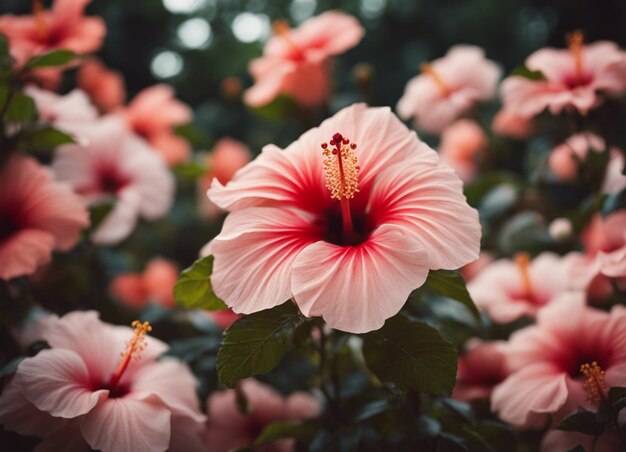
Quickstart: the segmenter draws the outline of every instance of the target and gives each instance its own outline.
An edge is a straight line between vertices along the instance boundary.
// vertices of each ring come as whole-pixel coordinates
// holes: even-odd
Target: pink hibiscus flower
[[[31,58],[50,51],[60,49],[69,50],[79,54],[94,52],[100,48],[106,33],[106,27],[104,21],[97,17],[84,17],[84,9],[91,0],[55,0],[51,10],[44,10],[42,0],[34,0],[33,15],[19,16],[7,15],[0,17],[0,32],[8,38],[11,55],[15,58],[17,66],[21,67]],[[53,69],[55,73],[59,74],[59,70]]]
[[[191,122],[192,112],[190,107],[174,98],[174,90],[169,86],[160,84],[145,89],[135,96],[128,106],[118,111],[126,121],[130,129],[140,136],[146,139],[152,146],[164,159],[169,167],[186,161],[191,154],[191,149],[187,141],[174,133],[173,127]]]
[[[174,179],[162,159],[141,139],[130,133],[118,118],[108,117],[92,123],[86,124],[76,133],[85,138],[85,143],[81,144],[65,145],[57,150],[52,166],[58,178],[71,184],[73,188],[83,199],[87,205],[114,196],[115,206],[93,233],[92,240],[99,244],[115,244],[127,237],[132,232],[140,216],[150,221],[166,216],[173,200],[174,190]]]
[[[468,285],[468,290],[477,306],[481,309],[486,311],[493,320],[499,323],[507,323],[524,316],[534,317],[541,308],[550,303],[559,295],[569,289],[568,269],[563,260],[554,253],[545,252],[531,261],[526,253],[519,253],[514,260],[506,259],[501,259],[485,267]]]
[[[534,128],[532,120],[518,115],[506,109],[501,109],[494,117],[492,123],[492,129],[494,134],[517,139],[527,139],[532,133]]]
[[[149,261],[143,273],[128,273],[122,274],[114,278],[110,286],[110,291],[114,296],[128,305],[137,309],[142,307],[149,303],[154,303],[169,308],[174,306],[173,288],[178,278],[179,272],[178,267],[170,261],[160,258],[156,258]]]
[[[588,132],[582,132],[574,135],[570,137],[563,143],[554,148],[551,153],[549,159],[549,165],[551,170],[557,178],[563,181],[572,181],[578,176],[580,167],[587,157],[589,152],[604,153],[606,149],[605,141],[595,134]],[[616,158],[621,152],[615,148],[611,150],[612,158]]]
[[[397,106],[398,114],[404,119],[414,118],[416,125],[427,132],[438,133],[471,108],[478,102],[492,99],[496,91],[496,86],[501,74],[501,69],[493,62],[486,59],[483,50],[474,46],[458,45],[451,48],[444,57],[422,65],[422,73],[409,81],[404,93]]]
[[[476,211],[468,206],[462,193],[462,183],[450,168],[440,164],[437,155],[386,108],[371,108],[358,104],[346,108],[303,135],[284,151],[273,145],[266,146],[260,156],[238,172],[225,187],[215,179],[208,195],[217,205],[230,211],[221,232],[210,244],[209,251],[215,257],[212,280],[216,294],[238,313],[251,313],[275,306],[293,298],[305,316],[322,316],[332,328],[357,333],[375,330],[401,309],[411,291],[423,284],[430,269],[455,269],[477,258],[481,233]]]
[[[507,379],[495,388],[492,394],[492,407],[505,421],[520,427],[536,426],[547,421],[547,415],[552,415],[552,421],[557,422],[580,407],[597,411],[600,401],[605,398],[609,387],[626,385],[626,308],[618,306],[608,313],[587,307],[582,293],[566,293],[549,306],[539,312],[536,324],[513,333],[508,343],[503,346],[507,366],[511,373]]]
[[[238,390],[242,392],[247,401],[249,410],[248,414],[242,414],[237,407],[235,390],[226,390],[213,393],[208,400],[208,408],[209,426],[206,433],[206,443],[213,452],[224,452],[252,445],[257,436],[261,433],[266,426],[274,422],[285,421],[299,421],[316,417],[320,411],[319,403],[313,397],[306,393],[300,392],[295,393],[286,398],[282,396],[270,387],[252,379],[247,379],[240,382]],[[294,440],[284,439],[254,449],[263,452],[293,451]]]
[[[77,75],[77,84],[79,88],[89,95],[92,100],[102,112],[110,112],[124,104],[126,96],[126,90],[124,80],[122,74],[107,68],[101,61],[96,58],[90,58],[82,63]]]
[[[52,347],[22,361],[15,375],[0,397],[0,422],[8,429],[26,435],[44,437],[39,448],[46,450],[84,450],[88,447],[104,451],[163,450],[202,450],[201,437],[205,416],[201,413],[195,392],[196,382],[188,368],[176,359],[155,360],[168,349],[164,342],[145,336],[152,329],[147,322],[133,322],[134,329],[101,323],[97,313],[93,312],[72,312],[60,318],[48,318],[42,324],[42,336]]]
[[[487,139],[483,131],[477,123],[471,120],[465,119],[461,119],[452,124],[443,131],[439,147],[439,151],[442,162],[448,165],[454,169],[462,180],[466,182],[471,181],[475,176],[478,170],[478,165],[486,150],[487,146]]]
[[[206,162],[209,169],[207,173],[198,180],[199,209],[201,214],[207,218],[213,218],[218,215],[222,210],[218,207],[207,198],[206,193],[210,187],[213,179],[215,178],[222,184],[229,182],[238,170],[246,165],[251,160],[252,155],[249,149],[245,144],[230,138],[221,138],[215,145],[211,153],[207,155]]]
[[[65,95],[60,95],[50,91],[40,89],[34,86],[30,86],[26,88],[26,92],[35,102],[40,120],[49,123],[59,130],[73,135],[76,140],[80,141],[84,138],[79,135],[84,126],[94,121],[98,118],[98,113],[85,93],[79,90],[74,90]]]
[[[614,42],[602,41],[583,46],[583,35],[579,32],[575,32],[569,38],[569,49],[546,48],[537,51],[526,59],[525,65],[529,70],[542,72],[545,80],[532,80],[522,76],[510,76],[502,82],[501,92],[505,109],[509,110],[520,116],[529,118],[539,114],[546,108],[554,115],[568,108],[574,109],[584,115],[603,101],[603,95],[620,95],[626,88],[626,54]]]
[[[329,74],[330,58],[340,54],[357,45],[365,31],[354,17],[338,12],[326,12],[304,22],[301,26],[291,31],[285,22],[277,22],[275,26],[275,36],[269,39],[264,48],[263,56],[250,62],[249,70],[256,83],[244,95],[244,102],[253,107],[259,107],[268,104],[280,94],[284,94],[292,98],[299,104],[306,107],[318,106],[326,100],[330,91],[330,78]]]
[[[452,397],[467,402],[479,399],[489,399],[491,393],[494,387],[505,379],[508,375],[505,365],[505,360],[502,351],[503,341],[485,342],[475,338],[467,342],[464,354],[459,356],[457,376],[457,380]]]
[[[72,248],[80,238],[80,230],[89,226],[89,217],[79,198],[66,185],[54,181],[50,171],[36,162],[32,157],[12,156],[0,171],[0,215],[2,219],[0,227],[0,279],[6,280],[34,273],[38,267],[50,261],[53,250],[66,251]]]

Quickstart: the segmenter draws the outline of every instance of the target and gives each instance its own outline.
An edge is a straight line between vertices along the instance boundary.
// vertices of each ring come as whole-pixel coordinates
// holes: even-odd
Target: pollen
[[[581,79],[583,75],[582,53],[584,42],[584,37],[583,33],[579,29],[567,35],[566,40],[570,51],[574,59],[575,71],[577,78]]]
[[[152,330],[152,326],[147,321],[141,322],[136,320],[131,323],[131,325],[134,329],[133,336],[126,344],[126,349],[121,353],[122,359],[127,357],[135,361],[139,361],[141,357],[141,352],[146,348],[147,344],[145,341],[146,334]]]
[[[596,361],[594,361],[590,364],[586,363],[580,366],[580,371],[586,378],[583,384],[589,402],[598,402],[604,398],[604,391],[606,390],[605,373]]]
[[[337,200],[352,199],[359,190],[359,172],[358,159],[354,151],[357,147],[356,143],[351,143],[349,139],[344,137],[339,133],[335,133],[329,143],[322,143],[323,166],[326,182],[326,186],[330,192],[332,198]]]
[[[452,91],[450,87],[441,76],[434,68],[432,64],[428,63],[423,63],[420,67],[422,73],[427,75],[431,77],[431,78],[435,83],[438,87],[443,95],[445,96],[449,95]]]
[[[48,34],[48,27],[45,16],[44,7],[42,0],[33,0],[33,14],[35,18],[36,32],[39,39],[45,39]]]

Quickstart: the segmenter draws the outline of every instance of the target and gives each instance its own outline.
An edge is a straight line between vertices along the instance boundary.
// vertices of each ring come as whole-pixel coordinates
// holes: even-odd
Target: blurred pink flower
[[[40,448],[46,450],[77,450],[89,447],[104,451],[167,450],[202,450],[201,437],[205,417],[200,411],[195,391],[196,381],[187,367],[175,359],[155,360],[167,350],[167,344],[145,335],[151,330],[147,323],[133,322],[134,329],[101,323],[96,312],[83,312],[75,311],[60,318],[52,317],[42,322],[42,336],[52,347],[22,361],[15,375],[0,397],[0,422],[8,429],[26,435],[43,437]]]
[[[210,187],[214,177],[222,184],[228,183],[238,170],[246,165],[251,160],[252,155],[249,149],[245,144],[230,138],[221,138],[215,145],[211,153],[207,155],[206,162],[209,169],[207,173],[198,180],[199,211],[205,218],[212,218],[218,215],[222,210],[209,200],[207,196],[207,191]]]
[[[516,426],[523,427],[535,426],[546,423],[550,414],[555,423],[580,407],[597,410],[600,400],[605,397],[609,387],[626,385],[626,308],[617,305],[608,313],[587,307],[582,293],[564,293],[558,300],[539,312],[536,324],[513,333],[508,343],[503,346],[507,366],[511,372],[510,376],[493,390],[492,397],[492,408],[504,420]]]
[[[569,282],[567,268],[563,260],[554,253],[544,252],[531,261],[526,253],[519,253],[514,260],[506,259],[500,259],[485,267],[468,285],[468,290],[474,301],[479,308],[486,311],[495,322],[506,323],[513,321],[523,316],[533,317],[546,305],[550,303],[559,295],[567,290]]]
[[[617,193],[626,188],[626,176],[623,172],[624,166],[624,155],[619,149],[612,149],[611,153],[606,171],[605,178],[603,182],[602,190],[604,193],[611,194]]]
[[[286,23],[278,21],[275,25],[275,34],[265,45],[263,56],[252,61],[249,66],[250,72],[255,81],[254,85],[244,93],[244,102],[253,107],[260,107],[269,103],[280,94],[284,94],[292,98],[299,104],[306,107],[318,106],[326,100],[330,92],[330,77],[329,72],[330,58],[340,54],[357,45],[364,34],[364,29],[354,17],[338,12],[329,11],[306,21],[296,29],[290,29]]]
[[[48,168],[41,166],[32,157],[12,156],[0,171],[0,218],[2,218],[0,228],[0,279],[9,279],[34,273],[38,267],[50,261],[53,250],[67,251],[75,245],[80,237],[80,230],[89,226],[89,217],[79,198],[64,184],[55,182]]]
[[[274,422],[285,421],[301,421],[318,416],[320,411],[319,402],[308,394],[301,392],[294,393],[285,398],[270,387],[251,378],[240,382],[239,390],[245,395],[249,410],[248,414],[242,414],[237,407],[236,390],[224,390],[213,393],[208,400],[208,410],[209,424],[205,440],[211,451],[218,452],[224,452],[253,445],[255,439],[263,430],[266,426]],[[293,450],[294,440],[284,439],[256,448],[260,452],[273,452]]]
[[[234,322],[242,316],[234,312],[230,308],[225,310],[208,312],[210,316],[214,322],[220,329],[224,330],[230,326]]]
[[[34,86],[28,86],[25,91],[35,102],[40,120],[49,123],[56,128],[62,131],[73,135],[77,141],[81,141],[82,137],[76,132],[80,132],[84,126],[96,120],[98,116],[98,112],[90,102],[89,99],[84,92],[77,89],[65,95],[60,95],[50,91],[40,89]]]
[[[122,274],[114,278],[110,286],[110,291],[114,296],[128,305],[137,309],[142,307],[148,303],[154,303],[169,308],[173,307],[175,303],[173,293],[173,289],[178,277],[179,271],[177,266],[170,261],[160,258],[155,258],[149,261],[143,273],[128,273]]]
[[[524,139],[529,137],[532,133],[534,128],[532,120],[518,115],[507,109],[501,109],[494,117],[492,123],[492,129],[494,134],[517,139]]]
[[[91,99],[98,108],[103,112],[110,112],[124,104],[126,96],[126,90],[124,80],[122,74],[116,71],[109,69],[97,58],[89,58],[82,63],[77,75],[77,83],[78,87],[88,94]]]
[[[501,69],[493,62],[485,58],[484,51],[479,47],[463,45],[458,45],[451,48],[445,56],[427,64],[422,64],[422,73],[409,81],[404,93],[397,106],[398,114],[404,119],[414,118],[416,125],[425,131],[431,133],[439,133],[456,119],[469,110],[479,101],[488,101],[494,97],[496,90],[496,86],[501,74]]]
[[[584,132],[572,136],[563,143],[554,148],[551,153],[549,159],[549,165],[551,170],[560,180],[567,181],[573,180],[577,177],[580,164],[585,161],[589,152],[591,151],[600,153],[605,151],[605,142],[601,138],[594,134],[589,132]]]
[[[34,0],[33,14],[21,16],[8,15],[0,16],[0,34],[4,34],[8,39],[11,56],[15,59],[17,67],[21,67],[31,58],[58,49],[70,50],[78,54],[83,54],[97,51],[101,46],[106,33],[106,24],[100,17],[84,17],[84,9],[91,0],[55,0],[50,11],[44,9],[42,0]],[[62,69],[56,68],[48,68],[35,70],[35,79],[42,79],[46,86],[55,86],[60,80]]]
[[[273,145],[266,146],[260,156],[239,171],[225,187],[215,178],[208,197],[219,206],[230,211],[221,232],[210,244],[208,250],[215,257],[212,280],[216,294],[238,313],[252,313],[278,305],[292,297],[306,317],[321,316],[332,328],[357,333],[378,329],[403,306],[410,292],[423,284],[430,269],[456,269],[477,258],[481,232],[476,211],[466,203],[461,182],[451,169],[439,163],[437,154],[405,127],[388,108],[371,108],[358,104],[346,108],[304,134],[284,151]]]
[[[454,169],[461,179],[465,182],[471,181],[475,176],[478,170],[478,165],[486,150],[487,146],[487,139],[483,131],[478,124],[474,121],[466,119],[461,119],[449,126],[443,131],[439,148],[442,163],[446,164]]]
[[[490,253],[485,251],[481,251],[478,258],[462,267],[460,271],[466,282],[468,282],[475,278],[482,270],[494,261],[494,256]]]
[[[174,194],[174,179],[163,161],[144,141],[130,133],[117,117],[108,117],[86,124],[75,133],[85,139],[85,144],[64,145],[57,150],[52,166],[58,178],[69,183],[88,205],[101,201],[111,196],[115,197],[115,206],[93,233],[91,239],[98,244],[116,244],[130,235],[140,217],[150,220],[156,220],[166,215],[172,203]]]
[[[505,379],[509,375],[506,371],[504,356],[502,353],[502,347],[504,341],[485,342],[478,339],[474,338],[469,340],[465,347],[465,352],[459,356],[457,376],[457,380],[452,397],[467,402],[479,399],[489,399],[491,393],[494,387]]]
[[[626,88],[626,53],[619,49],[615,42],[601,41],[584,46],[581,32],[576,32],[569,37],[569,49],[546,48],[537,51],[526,59],[525,65],[529,70],[541,72],[546,80],[532,80],[523,76],[511,76],[504,80],[501,87],[504,108],[520,116],[529,118],[539,114],[546,108],[554,115],[565,109],[575,109],[584,115],[603,101],[602,95],[620,95]]]
[[[550,223],[549,228],[549,233],[552,238],[557,241],[561,241],[566,240],[572,236],[573,231],[573,227],[571,221],[567,218],[561,217],[555,219]]]
[[[147,140],[164,159],[170,167],[188,160],[191,154],[190,144],[183,138],[174,134],[173,127],[191,122],[192,112],[189,106],[175,99],[173,90],[169,85],[160,84],[145,89],[135,96],[127,107],[123,108],[118,111],[125,119],[130,129]]]

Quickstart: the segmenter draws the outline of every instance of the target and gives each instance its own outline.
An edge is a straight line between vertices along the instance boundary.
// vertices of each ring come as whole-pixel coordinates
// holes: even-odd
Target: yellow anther
[[[515,261],[518,267],[523,286],[524,286],[525,293],[528,297],[533,294],[533,287],[531,281],[529,270],[530,258],[528,254],[522,252],[515,255]]]
[[[357,146],[344,140],[337,143],[331,141],[330,146],[323,144],[323,166],[326,182],[326,186],[330,192],[331,198],[338,200],[348,199],[352,199],[359,190],[359,180],[358,176],[359,172],[358,159],[354,151]]]
[[[598,402],[604,398],[604,391],[606,390],[605,373],[596,361],[594,361],[590,364],[586,363],[580,366],[580,372],[587,378],[583,384],[587,397],[590,402]]]
[[[584,43],[584,36],[581,31],[577,30],[567,35],[566,39],[568,44],[569,49],[572,54],[574,59],[575,69],[575,73],[578,80],[581,80],[583,77],[583,61],[582,54]]]
[[[424,63],[420,66],[421,72],[431,77],[440,90],[443,95],[445,96],[449,95],[452,91],[450,87],[441,76],[434,68],[430,63]]]

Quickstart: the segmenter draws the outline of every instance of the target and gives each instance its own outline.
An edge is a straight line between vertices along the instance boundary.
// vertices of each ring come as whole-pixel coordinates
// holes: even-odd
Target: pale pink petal
[[[47,413],[36,408],[29,400],[25,398],[18,384],[12,380],[4,389],[0,398],[0,423],[5,429],[17,432],[22,435],[46,437],[63,428],[67,421],[65,418],[54,417]]]
[[[302,312],[309,317],[320,316],[333,328],[354,333],[361,333],[379,329],[387,319],[396,314],[404,304],[411,291],[423,284],[428,274],[429,260],[423,244],[415,240],[411,234],[401,228],[384,225],[374,232],[366,242],[353,247],[344,247],[321,241],[307,247],[297,257],[293,265],[292,288],[295,300]]]
[[[18,384],[26,398],[32,402],[39,410],[47,412],[56,417],[73,418],[89,412],[100,401],[107,397],[108,390],[92,390],[89,372],[82,358],[71,350],[54,349],[52,350],[44,350],[34,357],[26,359],[20,363],[15,378],[16,384]]]
[[[113,208],[106,216],[91,235],[91,239],[95,244],[102,245],[113,245],[118,243],[126,238],[131,234],[137,223],[138,217],[138,211],[140,207],[141,197],[137,191],[132,189],[125,189],[116,200]]]
[[[308,393],[302,392],[296,392],[289,396],[286,401],[286,406],[287,412],[286,416],[289,420],[298,421],[317,417],[320,413],[321,409],[320,402]]]
[[[369,206],[370,214],[379,224],[386,223],[397,224],[409,230],[428,252],[428,264],[431,269],[456,269],[478,258],[481,232],[477,211],[467,204],[462,191],[462,183],[450,168],[439,165],[427,165],[415,158],[389,167],[380,173],[373,186]]]
[[[300,251],[318,239],[312,226],[310,217],[306,213],[291,209],[265,208],[248,208],[228,215],[223,227],[223,231],[211,242],[211,252],[215,258],[211,280],[216,294],[238,313],[250,313],[282,304],[292,296],[291,287],[291,266]]]
[[[568,394],[565,373],[559,373],[558,369],[547,364],[537,363],[526,367],[514,373],[494,389],[491,400],[491,409],[497,412],[502,419],[516,426],[527,426],[532,414],[547,414],[556,412],[566,402]]]
[[[165,451],[169,447],[171,431],[171,416],[170,412],[157,397],[149,397],[139,400],[129,397],[121,397],[107,400],[97,405],[82,421],[80,427],[86,442],[94,449],[119,452],[152,451]]]
[[[110,284],[109,289],[113,296],[123,301],[127,304],[136,308],[140,308],[148,301],[146,291],[141,276],[136,274],[123,274],[114,278]]]
[[[174,414],[185,416],[192,422],[203,422],[207,419],[200,411],[199,405],[196,393],[197,382],[186,365],[173,359],[160,360],[156,365],[145,366],[134,375],[132,386],[133,391],[145,392],[158,396],[170,410]]]
[[[150,143],[163,158],[167,165],[171,167],[182,163],[190,159],[191,153],[191,148],[188,142],[182,137],[175,134],[170,130],[163,130],[150,137]]]

